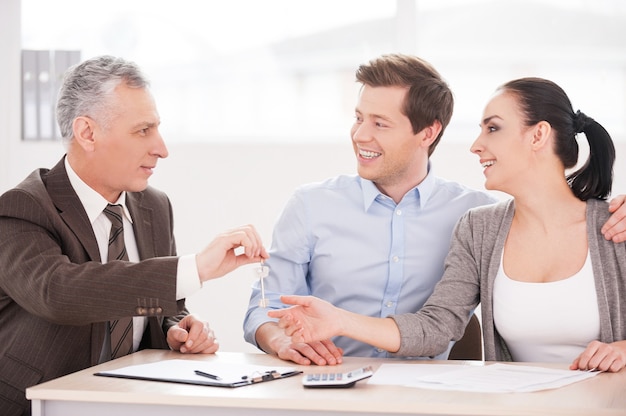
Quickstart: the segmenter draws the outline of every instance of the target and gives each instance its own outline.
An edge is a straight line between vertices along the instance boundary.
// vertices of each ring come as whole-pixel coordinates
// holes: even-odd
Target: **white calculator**
[[[342,388],[354,386],[356,382],[370,377],[373,375],[373,369],[369,366],[345,372],[325,373],[313,373],[304,375],[302,381],[304,387],[311,388]]]

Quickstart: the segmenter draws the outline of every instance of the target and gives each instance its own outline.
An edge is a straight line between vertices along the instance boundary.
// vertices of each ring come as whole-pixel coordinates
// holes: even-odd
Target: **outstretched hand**
[[[337,335],[341,335],[341,310],[329,303],[313,296],[291,296],[281,296],[281,301],[287,305],[295,305],[289,308],[269,311],[268,316],[275,318],[279,318],[278,326],[283,329],[286,335],[291,337],[293,343],[310,343],[325,340]]]

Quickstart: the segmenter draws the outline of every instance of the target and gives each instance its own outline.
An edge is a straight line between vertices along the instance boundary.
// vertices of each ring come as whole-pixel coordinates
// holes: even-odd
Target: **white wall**
[[[160,162],[151,183],[169,194],[174,205],[176,233],[179,253],[190,253],[200,250],[220,231],[245,223],[254,223],[269,247],[272,227],[286,200],[297,185],[342,173],[352,173],[355,167],[347,131],[345,140],[336,144],[221,144],[176,144],[170,146],[170,157]],[[0,192],[7,191],[36,167],[50,167],[64,154],[60,143],[25,143],[20,141],[19,87],[20,59],[19,0],[1,0],[0,6],[0,54],[3,63],[0,67]],[[209,320],[216,331],[224,351],[256,351],[243,341],[241,325],[254,276],[250,265],[232,273],[224,278],[207,283],[202,291],[187,300],[190,310]],[[446,143],[445,138],[433,158],[434,167],[439,175],[478,188],[482,188],[482,174],[476,158],[468,152],[469,143]],[[626,193],[625,157],[626,143],[622,140],[618,144],[615,190]]]

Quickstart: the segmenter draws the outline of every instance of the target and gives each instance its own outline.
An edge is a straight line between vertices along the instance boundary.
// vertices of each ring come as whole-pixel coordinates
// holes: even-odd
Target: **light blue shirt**
[[[356,176],[340,176],[318,183],[304,185],[297,190],[288,202],[274,229],[270,257],[266,263],[270,271],[264,282],[268,307],[274,309],[285,307],[279,300],[280,294],[314,295],[347,310],[374,317],[386,317],[393,314],[415,312],[421,308],[442,276],[444,260],[448,252],[453,228],[460,216],[471,208],[496,202],[492,196],[434,176],[431,171],[417,187],[409,191],[398,204],[378,190],[374,183]],[[267,308],[259,308],[260,286],[257,280],[253,285],[249,306],[244,322],[244,337],[249,343],[256,345],[255,334],[260,324],[273,320],[267,316]],[[390,357],[388,352],[345,337],[336,337],[333,341],[349,356]],[[436,358],[447,358],[447,353]]]

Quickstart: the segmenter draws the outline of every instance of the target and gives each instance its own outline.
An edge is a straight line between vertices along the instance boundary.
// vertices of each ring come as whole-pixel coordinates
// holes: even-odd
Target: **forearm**
[[[57,324],[81,325],[137,314],[137,308],[155,308],[147,314],[176,315],[179,310],[175,301],[177,257],[151,259],[138,263],[113,262],[105,264],[100,263],[95,239],[89,252],[72,230],[55,215],[43,215],[39,209],[33,208],[28,217],[12,211],[0,213],[0,233],[3,237],[0,247],[0,264],[4,265],[0,273],[0,285],[8,295],[30,313]],[[0,208],[5,210],[11,207],[32,205],[30,200],[15,197],[17,193],[13,192],[14,200],[9,200],[7,204],[0,204]],[[170,243],[165,234],[155,249],[157,255],[169,255]]]
[[[352,312],[342,311],[341,324],[341,335],[357,340],[393,353],[400,349],[401,340],[400,331],[394,320],[390,318],[379,318],[360,315]]]
[[[145,316],[160,315],[172,316],[180,313],[181,307],[175,300],[175,259],[151,259],[141,264],[123,264],[119,262],[103,265],[97,262],[89,262],[81,264],[72,264],[65,262],[56,263],[44,272],[45,264],[37,265],[39,272],[15,274],[28,277],[29,285],[24,285],[24,281],[12,280],[7,279],[9,290],[14,300],[31,313],[54,323],[68,325],[85,325],[93,322],[113,319],[118,317],[145,314]],[[17,284],[22,284],[24,288],[17,288]],[[18,265],[10,270],[18,270]]]

